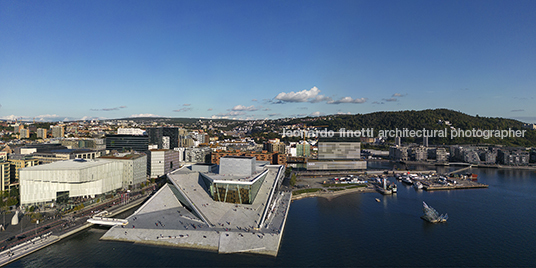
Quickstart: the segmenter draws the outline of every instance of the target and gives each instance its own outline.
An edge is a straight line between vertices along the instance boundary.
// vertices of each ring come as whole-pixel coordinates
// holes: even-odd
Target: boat
[[[418,190],[423,188],[423,184],[421,182],[417,181],[415,181],[413,185],[416,190]]]
[[[376,202],[380,202],[381,201],[377,198],[375,198]]]
[[[402,178],[402,182],[408,184],[408,185],[412,185],[413,183],[413,181],[407,176],[403,176]]]
[[[392,193],[397,193],[397,185],[393,183],[393,184],[390,185],[390,190],[391,188]]]
[[[424,214],[421,218],[431,223],[435,223],[446,222],[448,218],[448,214],[441,214],[441,215],[433,208],[429,206],[423,201],[423,210]]]

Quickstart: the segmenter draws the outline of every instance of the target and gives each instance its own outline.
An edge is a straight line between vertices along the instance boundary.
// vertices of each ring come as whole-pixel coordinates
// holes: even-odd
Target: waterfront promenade
[[[54,218],[48,219],[44,219],[39,225],[32,223],[29,217],[22,217],[21,221],[18,225],[8,226],[4,232],[0,233],[0,244],[1,248],[0,257],[0,267],[7,264],[59,241],[62,239],[92,226],[94,224],[86,222],[89,218],[100,211],[105,210],[109,212],[108,216],[111,217],[142,204],[154,186],[146,187],[145,194],[139,194],[134,196],[130,196],[128,199],[114,198],[100,202],[81,210],[76,213],[72,212],[65,215],[59,215]]]

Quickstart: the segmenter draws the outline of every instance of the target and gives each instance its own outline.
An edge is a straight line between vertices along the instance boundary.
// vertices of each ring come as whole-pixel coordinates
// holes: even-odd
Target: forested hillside
[[[321,117],[315,120],[300,119],[296,119],[286,122],[285,125],[299,124],[300,122],[309,121],[307,125],[312,126],[322,126],[332,130],[336,131],[342,128],[356,130],[363,128],[374,128],[375,133],[382,129],[387,130],[401,129],[406,128],[411,130],[434,129],[448,129],[449,136],[443,138],[437,137],[428,139],[430,144],[500,144],[510,146],[536,146],[536,131],[523,128],[523,122],[511,119],[472,116],[456,111],[445,109],[429,109],[431,110],[413,111],[379,112],[367,114],[345,115],[334,115]],[[450,126],[456,129],[469,130],[475,129],[486,130],[508,130],[509,128],[515,130],[526,130],[525,134],[523,138],[491,138],[487,139],[470,137],[458,138],[451,139],[450,134]],[[421,138],[404,138],[403,142],[422,142]],[[447,121],[451,124],[449,125],[444,123]]]

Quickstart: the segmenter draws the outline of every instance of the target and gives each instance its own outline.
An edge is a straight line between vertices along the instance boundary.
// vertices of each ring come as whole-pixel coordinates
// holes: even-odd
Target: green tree
[[[290,184],[290,186],[294,187],[297,181],[297,177],[295,173],[294,172],[291,176],[289,184]]]

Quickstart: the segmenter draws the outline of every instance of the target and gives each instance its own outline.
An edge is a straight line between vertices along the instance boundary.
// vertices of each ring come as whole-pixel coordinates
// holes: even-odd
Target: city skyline
[[[248,119],[276,118],[444,108],[479,116],[512,118],[536,124],[534,101],[535,70],[536,20],[532,13],[536,6],[534,1],[451,1],[447,2],[407,1],[106,1],[71,2],[1,1],[0,9],[0,119],[44,120],[111,119],[143,116]]]

